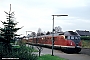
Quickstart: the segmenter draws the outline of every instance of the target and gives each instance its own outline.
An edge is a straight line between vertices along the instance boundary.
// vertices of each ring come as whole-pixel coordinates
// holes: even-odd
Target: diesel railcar
[[[60,48],[62,50],[68,52],[76,52],[77,53],[81,51],[81,41],[80,36],[75,32],[71,31],[68,31],[64,32],[54,33],[54,47]],[[32,43],[36,44],[37,45],[38,44],[39,45],[52,47],[52,34],[47,34],[49,35],[44,35],[35,37],[31,37],[27,40],[28,44],[29,42]]]

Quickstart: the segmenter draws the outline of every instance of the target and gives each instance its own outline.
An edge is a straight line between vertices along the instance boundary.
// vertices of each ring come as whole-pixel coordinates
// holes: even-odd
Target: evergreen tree
[[[16,24],[17,26],[17,21],[15,24],[13,17],[14,19],[14,12],[11,12],[11,3],[10,5],[10,9],[9,13],[8,13],[4,11],[7,15],[7,19],[6,17],[7,21],[5,22],[6,21],[3,22],[1,21],[4,26],[4,28],[0,28],[1,32],[1,35],[4,39],[2,41],[5,45],[4,44],[5,48],[11,49],[11,45],[10,44],[13,40],[14,42],[14,37],[16,36],[20,36],[16,34],[15,33],[20,29],[22,28],[15,28]]]
[[[1,31],[0,37],[1,35],[0,40],[0,60],[1,60],[2,56],[4,58],[19,58],[19,60],[37,60],[37,55],[32,53],[33,51],[34,50],[30,47],[26,47],[25,45],[19,46],[19,48],[12,48],[12,45],[10,44],[14,39],[15,36],[20,36],[16,34],[15,34],[18,30],[22,28],[23,27],[19,28],[15,28],[15,25],[16,27],[17,23],[15,23],[13,19],[14,17],[14,12],[11,12],[11,6],[10,4],[10,9],[9,13],[5,12],[7,15],[7,21],[5,22],[6,21],[2,22],[1,20],[2,24],[3,22],[4,28],[0,28],[0,33]],[[3,44],[1,44],[2,41]],[[2,37],[2,38],[1,39],[1,37]]]

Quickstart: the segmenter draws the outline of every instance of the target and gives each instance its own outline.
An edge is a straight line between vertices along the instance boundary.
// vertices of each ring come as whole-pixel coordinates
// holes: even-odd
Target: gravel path
[[[82,48],[81,53],[80,51],[81,54],[85,54],[90,56],[90,48]]]

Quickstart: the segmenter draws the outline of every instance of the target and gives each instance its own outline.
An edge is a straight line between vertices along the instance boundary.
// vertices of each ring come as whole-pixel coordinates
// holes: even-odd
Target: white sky
[[[59,17],[55,17],[55,26],[59,26],[61,27],[63,31],[72,30],[80,29],[81,30],[89,30],[90,32],[90,26],[89,28],[90,22],[90,16],[89,18],[90,12],[89,13],[90,9],[90,0],[0,0],[0,20],[2,21],[6,21],[6,13],[5,15],[4,11],[9,12],[10,5],[10,3],[12,7],[11,9],[12,13],[14,10],[15,14],[15,19],[16,17],[15,21],[19,22],[17,26],[17,27],[21,27],[24,26],[24,27],[16,33],[20,34],[24,34],[25,36],[27,30],[28,31],[33,31],[37,32],[38,28],[41,28],[42,31],[52,31],[52,17],[53,19],[52,15],[55,14],[68,14],[67,18],[66,16]],[[2,27],[2,23],[0,21],[0,27]]]

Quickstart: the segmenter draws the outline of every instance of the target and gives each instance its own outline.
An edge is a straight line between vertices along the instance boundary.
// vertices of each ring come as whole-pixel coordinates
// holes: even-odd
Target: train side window
[[[65,36],[65,39],[70,39],[70,36]]]
[[[68,36],[67,39],[70,39],[70,36]]]
[[[65,36],[65,39],[69,38],[67,37],[69,36]]]

